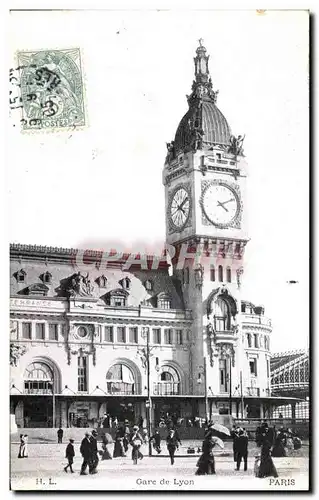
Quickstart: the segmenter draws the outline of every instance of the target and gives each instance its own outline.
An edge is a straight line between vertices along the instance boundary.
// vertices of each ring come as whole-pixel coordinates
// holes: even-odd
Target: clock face
[[[211,183],[205,189],[202,198],[202,204],[203,210],[208,220],[212,223],[218,226],[227,227],[237,218],[239,211],[239,201],[238,196],[235,191],[225,184],[217,184]]]
[[[190,211],[190,199],[189,194],[187,190],[181,187],[177,189],[173,196],[170,207],[170,213],[171,219],[174,225],[179,229],[183,227],[186,223],[188,219]]]

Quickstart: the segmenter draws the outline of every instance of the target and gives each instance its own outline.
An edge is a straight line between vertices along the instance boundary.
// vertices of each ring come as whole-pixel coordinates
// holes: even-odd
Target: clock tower
[[[190,385],[193,394],[203,394],[203,387],[200,383],[201,375],[205,378],[208,395],[226,395],[239,381],[241,359],[244,355],[240,330],[240,287],[243,270],[243,254],[247,241],[245,209],[245,190],[247,167],[243,150],[243,136],[233,136],[228,122],[217,106],[218,91],[214,90],[208,67],[209,56],[200,39],[194,60],[195,74],[191,94],[187,96],[188,110],[180,122],[173,141],[166,145],[168,150],[163,172],[163,183],[165,187],[166,213],[166,241],[176,249],[173,264],[173,275],[180,281],[185,308],[192,310],[193,326],[190,336]]]

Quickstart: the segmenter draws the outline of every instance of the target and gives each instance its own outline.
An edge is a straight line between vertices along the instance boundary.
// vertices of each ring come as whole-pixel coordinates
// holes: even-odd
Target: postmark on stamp
[[[18,57],[20,72],[21,102],[22,116],[21,124],[23,130],[46,129],[59,129],[85,126],[84,88],[83,83],[80,50],[77,48],[64,50],[47,50],[28,52],[19,52]]]

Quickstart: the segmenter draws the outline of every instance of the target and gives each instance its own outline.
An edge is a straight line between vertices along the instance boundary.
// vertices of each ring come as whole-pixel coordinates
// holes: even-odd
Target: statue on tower
[[[243,143],[245,136],[246,135],[243,136],[239,135],[238,137],[232,136],[231,136],[230,140],[230,144],[228,150],[228,152],[237,156],[238,155],[243,155]]]

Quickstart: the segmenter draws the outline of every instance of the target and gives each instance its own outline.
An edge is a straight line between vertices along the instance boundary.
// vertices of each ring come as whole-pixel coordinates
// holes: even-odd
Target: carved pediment
[[[70,297],[93,297],[94,287],[89,278],[89,272],[84,275],[79,272],[74,274],[65,280],[61,281],[61,286],[59,292],[63,295]]]
[[[29,286],[25,288],[19,292],[18,293],[22,295],[32,295],[43,296],[47,296],[49,289],[45,284],[41,283],[37,283]]]

